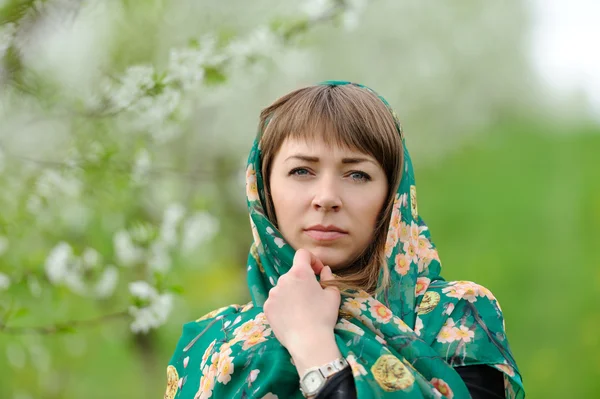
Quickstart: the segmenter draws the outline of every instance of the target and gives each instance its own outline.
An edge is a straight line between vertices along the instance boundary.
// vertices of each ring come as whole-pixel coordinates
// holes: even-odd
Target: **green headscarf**
[[[505,374],[506,398],[524,398],[522,381],[507,341],[502,313],[498,303],[489,290],[472,282],[463,281],[447,282],[440,276],[441,264],[426,225],[418,214],[415,181],[412,164],[398,118],[384,98],[378,96],[393,115],[404,149],[404,167],[387,236],[386,255],[391,280],[388,289],[374,297],[362,291],[355,296],[343,296],[340,317],[335,329],[336,342],[342,354],[351,365],[358,398],[469,398],[468,390],[453,366],[490,365]],[[260,131],[249,154],[246,178],[246,191],[254,241],[248,258],[247,275],[252,301],[245,305],[232,305],[213,311],[197,320],[184,325],[182,336],[167,369],[168,383],[165,399],[244,398],[303,398],[299,389],[299,376],[288,352],[275,337],[262,310],[269,291],[291,267],[295,251],[266,217],[264,191],[259,143]],[[329,81],[321,84],[333,86],[352,84],[365,90],[374,91],[364,86],[348,82]]]

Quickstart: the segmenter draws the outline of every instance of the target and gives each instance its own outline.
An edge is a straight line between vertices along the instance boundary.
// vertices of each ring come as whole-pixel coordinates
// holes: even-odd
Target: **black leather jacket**
[[[456,367],[456,370],[463,379],[471,395],[472,399],[501,399],[505,398],[504,389],[504,380],[501,372],[491,367],[484,365],[476,365],[474,366]],[[315,399],[356,399],[357,395],[354,384],[352,373],[350,368],[346,368],[332,377],[319,392]]]

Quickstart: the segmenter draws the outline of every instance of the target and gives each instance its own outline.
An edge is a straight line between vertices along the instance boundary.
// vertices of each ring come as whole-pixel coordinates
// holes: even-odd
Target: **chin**
[[[317,247],[315,248],[311,248],[309,249],[314,255],[318,257],[325,266],[330,266],[332,270],[338,269],[344,266],[348,261],[349,256],[341,251],[335,249],[324,247]]]

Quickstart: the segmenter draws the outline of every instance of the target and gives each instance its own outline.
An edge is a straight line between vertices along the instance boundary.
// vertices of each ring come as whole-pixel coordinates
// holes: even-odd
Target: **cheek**
[[[377,221],[385,200],[385,196],[386,192],[381,192],[373,190],[369,194],[365,196],[360,199],[360,203],[357,203],[355,209],[360,209],[359,216],[365,224],[374,225]]]
[[[276,215],[281,228],[286,227],[280,225],[291,218],[296,218],[301,211],[304,199],[302,197],[301,192],[299,192],[289,185],[284,184],[283,182],[279,182],[277,186],[273,185],[276,189],[272,190],[271,195]]]
[[[373,202],[369,203],[367,212],[364,212],[369,216],[365,216],[369,219],[368,221],[373,227],[376,223],[381,210],[381,202],[377,202],[373,201]]]

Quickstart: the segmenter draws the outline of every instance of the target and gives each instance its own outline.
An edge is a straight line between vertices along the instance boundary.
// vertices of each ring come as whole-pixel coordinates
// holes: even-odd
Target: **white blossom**
[[[236,59],[243,60],[251,56],[260,56],[271,57],[281,45],[280,39],[272,30],[265,26],[257,28],[246,37],[232,41],[228,46],[227,49],[228,54],[234,58],[234,64]]]
[[[283,53],[279,55],[275,62],[275,63],[280,70],[284,70],[289,74],[293,76],[308,76],[314,70],[317,63],[315,59],[315,54],[305,48],[289,48]],[[245,178],[245,174],[242,176]],[[243,170],[245,172],[245,167]]]
[[[63,206],[56,212],[64,226],[74,231],[84,232],[90,220],[92,209],[88,208],[83,201],[70,200],[63,202]]]
[[[5,274],[0,272],[0,292],[9,288],[11,283],[10,278]]]
[[[39,195],[46,198],[51,198],[51,196],[57,192],[68,196],[75,197],[80,193],[81,187],[81,182],[77,179],[73,177],[68,177],[63,175],[52,169],[45,170],[36,183],[36,190]]]
[[[167,272],[171,267],[172,262],[169,253],[168,249],[165,244],[160,241],[156,241],[151,245],[150,252],[148,262],[148,266],[153,270],[161,272]]]
[[[36,182],[36,190],[39,195],[46,198],[51,198],[56,192],[74,198],[78,197],[82,189],[82,184],[80,180],[73,176],[66,176],[55,171],[47,168]]]
[[[105,151],[104,147],[99,142],[95,141],[90,144],[90,145],[87,151],[86,152],[87,159],[93,162],[98,162],[104,153]]]
[[[332,8],[333,4],[333,0],[307,0],[302,2],[301,11],[307,16],[312,19],[317,18],[322,15],[330,9]]]
[[[366,0],[347,0],[347,8],[344,12],[342,16],[343,23],[344,27],[348,30],[353,30],[358,26],[360,17],[366,7],[367,3]]]
[[[51,283],[58,285],[64,285],[74,292],[81,295],[87,295],[88,291],[83,278],[84,267],[82,259],[73,254],[73,250],[67,242],[62,242],[55,246],[46,259],[45,264],[45,268],[46,274]]]
[[[97,281],[94,288],[94,292],[97,297],[102,298],[106,298],[112,295],[116,288],[118,280],[118,269],[113,266],[107,266],[100,277]]]
[[[158,293],[155,288],[145,281],[137,281],[129,283],[129,291],[131,295],[138,299],[145,300],[149,300],[153,298],[158,295]]]
[[[170,50],[169,63],[165,83],[171,83],[175,82],[180,84],[185,92],[193,89],[203,82],[205,75],[204,67],[207,66],[217,65],[226,59],[225,55],[217,51],[216,46],[217,42],[214,35],[206,35],[200,41],[199,48],[190,48],[190,47],[174,49]]]
[[[344,27],[348,30],[350,31],[356,29],[356,28],[359,24],[359,16],[357,12],[352,11],[348,11],[343,14],[342,18]]]
[[[168,72],[167,82],[177,81],[184,90],[190,90],[195,87],[203,81],[205,75],[203,65],[206,61],[206,52],[198,49],[185,48],[183,49],[172,49],[170,53]]]
[[[82,255],[82,259],[84,267],[88,269],[91,269],[99,265],[101,256],[95,249],[91,248],[86,248],[83,253]]]
[[[173,303],[173,296],[170,294],[163,294],[154,299],[149,306],[141,308],[133,307],[135,306],[130,307],[130,314],[134,317],[134,321],[129,325],[133,333],[148,332],[150,329],[159,327],[165,323],[172,309]]]
[[[26,203],[26,207],[28,211],[32,214],[36,214],[36,213],[40,212],[41,209],[43,204],[41,198],[37,195],[34,194],[29,197]]]
[[[136,155],[132,173],[132,180],[137,184],[142,183],[146,178],[151,167],[151,160],[149,152],[144,148],[139,150]]]
[[[175,122],[168,122],[161,126],[157,125],[149,129],[152,137],[156,142],[161,143],[165,143],[180,135],[182,131],[181,125]]]
[[[173,307],[173,297],[170,293],[159,294],[156,289],[144,281],[137,281],[129,284],[130,293],[135,297],[149,302],[146,306],[139,307],[130,305],[129,312],[133,319],[130,327],[133,333],[148,332],[150,329],[159,327],[165,323]]]
[[[182,240],[182,250],[187,253],[198,247],[200,244],[213,238],[219,229],[219,220],[207,212],[198,212],[185,221],[183,229]]]
[[[110,94],[112,102],[117,109],[124,109],[130,106],[135,100],[144,95],[146,91],[155,86],[154,78],[155,72],[154,67],[145,65],[137,65],[128,68],[120,81],[120,85],[112,89]]]
[[[69,147],[67,150],[65,157],[65,161],[64,159],[65,164],[72,168],[76,168],[77,167],[79,162],[81,162],[81,155],[77,148],[73,147]]]
[[[183,66],[182,62],[189,62],[182,58],[193,58],[183,50],[175,51],[171,67],[176,71],[168,71],[166,76],[161,82],[161,90],[154,93],[149,91],[157,86],[154,67],[139,65],[128,68],[118,84],[107,84],[104,90],[116,110],[127,110],[126,117],[123,121],[127,125],[125,129],[150,134],[156,141],[165,142],[178,135],[181,131],[180,126],[172,121],[172,116],[181,104],[182,92],[169,84],[182,78],[187,80],[184,85],[188,85],[191,78],[181,76],[192,73],[183,71],[187,68],[191,70],[193,66]],[[179,61],[179,66],[174,68]],[[146,161],[142,158],[142,164]]]
[[[174,245],[177,241],[177,229],[181,221],[185,214],[185,208],[181,205],[176,203],[168,206],[164,212],[163,221],[161,227],[160,236],[160,240],[166,245],[170,247]]]
[[[45,264],[45,271],[51,283],[58,284],[64,281],[69,272],[69,263],[74,255],[71,246],[65,242],[61,242],[52,250],[46,259]]]
[[[135,245],[127,231],[121,230],[115,234],[113,239],[113,243],[115,250],[117,259],[121,265],[129,267],[141,261],[144,254],[143,250]]]
[[[175,89],[166,87],[160,94],[142,97],[129,108],[130,113],[130,117],[129,121],[131,130],[150,134],[153,139],[159,143],[163,143],[167,142],[180,134],[182,130],[180,125],[171,119],[172,115],[179,106],[181,102],[181,93]]]
[[[152,96],[148,95],[141,97],[138,101],[134,103],[130,109],[135,115],[134,127],[141,130],[154,127],[158,124],[163,125],[167,119],[176,109],[179,105],[181,100],[181,92],[171,88],[166,88],[160,93]]]
[[[341,16],[344,27],[348,30],[355,29],[358,25],[360,16],[366,7],[368,1],[364,0],[347,0],[345,3],[345,7]],[[329,11],[333,9],[335,5],[333,0],[309,0],[302,3],[301,10],[306,16],[313,20],[323,16]]]
[[[66,286],[72,291],[80,295],[86,295],[87,291],[86,286],[83,280],[83,263],[81,259],[74,256],[67,264],[68,266],[67,271],[63,278],[62,283]]]

